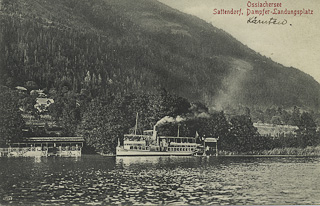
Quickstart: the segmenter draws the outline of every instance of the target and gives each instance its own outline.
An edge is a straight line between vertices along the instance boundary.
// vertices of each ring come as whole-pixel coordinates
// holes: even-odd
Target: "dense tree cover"
[[[299,107],[295,106],[290,110],[286,110],[280,107],[274,107],[266,108],[265,110],[254,108],[249,109],[248,107],[239,106],[238,108],[231,108],[229,105],[226,109],[226,115],[231,122],[240,116],[239,115],[243,117],[241,125],[250,125],[252,130],[248,129],[247,134],[251,135],[256,137],[252,138],[251,145],[252,148],[248,148],[248,151],[266,149],[266,150],[276,148],[295,147],[299,147],[314,146],[320,144],[320,133],[317,129],[317,125],[319,125],[319,114],[314,112],[309,112],[305,111],[301,112]],[[297,126],[298,129],[292,133],[286,135],[282,134],[278,137],[275,138],[270,136],[266,136],[254,135],[254,131],[257,130],[252,128],[252,122],[265,123],[275,125],[288,125]],[[229,150],[237,150],[236,146],[232,147],[234,148],[229,148]],[[250,123],[245,121],[246,120],[245,116],[248,116],[247,120],[253,121]],[[241,142],[247,141],[245,139],[240,141]],[[232,146],[229,143],[228,146]],[[230,138],[233,136],[235,135],[231,135]]]
[[[265,109],[257,107],[251,107],[251,108],[244,106],[233,107],[229,105],[225,106],[227,107],[223,107],[224,112],[225,110],[226,115],[229,119],[235,115],[247,115],[251,117],[253,123],[264,123],[276,125],[286,125],[299,126],[301,119],[300,117],[303,112],[308,113],[314,121],[316,125],[320,126],[320,112],[315,112],[311,110],[305,111],[301,110],[299,107],[295,106],[291,108],[284,109],[283,107],[278,107],[274,106],[265,108]]]
[[[303,112],[300,117],[299,126],[298,124],[299,130],[298,128],[297,134],[298,138],[302,141],[302,145],[303,147],[316,145],[316,144],[320,143],[320,134],[316,132],[317,128],[316,125],[312,117],[309,113],[305,112]]]
[[[86,88],[93,97],[103,94],[111,93],[113,95],[139,91],[153,91],[161,87],[166,87],[170,90],[174,89],[178,92],[184,90],[186,86],[193,85],[192,91],[183,96],[193,96],[199,90],[204,88],[204,84],[210,84],[212,88],[216,88],[221,80],[218,74],[208,73],[215,81],[204,81],[202,76],[192,71],[198,67],[193,58],[188,60],[178,55],[170,58],[160,42],[150,39],[149,34],[143,33],[135,36],[133,32],[138,29],[137,25],[133,26],[131,21],[118,15],[115,13],[91,14],[91,4],[83,0],[79,3],[75,2],[74,6],[83,11],[81,15],[85,15],[87,22],[96,26],[93,30],[79,32],[78,28],[72,29],[67,29],[58,22],[58,25],[49,23],[47,19],[36,19],[28,20],[28,18],[21,19],[14,16],[4,16],[0,18],[2,38],[0,46],[3,52],[1,58],[2,65],[1,72],[2,82],[6,85],[12,85],[23,84],[28,88],[38,87],[43,88],[61,90],[65,87],[77,93]],[[222,74],[228,72],[223,70],[224,62],[208,58],[201,64],[201,68],[215,68]],[[184,78],[175,78],[179,74],[186,76],[179,66],[183,62],[185,68],[192,72],[191,78],[199,83],[195,84]],[[180,52],[182,56],[188,55],[188,48]],[[122,31],[124,35],[119,35],[118,28]],[[66,2],[62,1],[60,3],[65,6]],[[174,58],[180,59],[178,64]],[[101,2],[102,8],[107,9]],[[127,25],[123,29],[123,24]],[[106,31],[109,35],[104,35]],[[99,25],[103,25],[101,29]]]
[[[229,102],[222,103],[269,106],[274,105],[283,106],[287,108],[295,104],[309,108],[319,109],[319,85],[309,76],[304,74],[293,68],[286,68],[254,52],[221,30],[192,16],[184,14],[164,6],[158,2],[147,0],[138,0],[133,3],[127,0],[80,0],[76,1],[62,0],[52,1],[16,0],[4,2],[0,22],[0,83],[9,86],[16,86],[23,83],[25,86],[61,90],[65,88],[78,94],[84,88],[92,98],[102,94],[123,95],[129,92],[152,92],[163,87],[192,101],[201,101],[212,107],[220,94],[228,95]],[[230,90],[229,74],[235,74],[239,65],[233,63],[238,62],[246,62],[252,69],[247,71],[237,86],[238,92],[234,93]]]
[[[137,94],[129,93],[123,96],[115,96],[113,95],[97,97],[91,100],[86,94],[86,90],[79,93],[73,93],[72,91],[64,90],[62,92],[50,91],[49,94],[54,95],[55,103],[49,106],[49,113],[52,117],[63,129],[62,136],[69,136],[80,135],[84,137],[88,146],[97,152],[106,153],[114,153],[118,140],[122,141],[123,134],[133,132],[137,114],[138,112],[138,134],[141,134],[144,129],[152,129],[154,125],[157,125],[157,130],[159,135],[177,136],[179,128],[179,135],[193,137],[197,134],[199,135],[198,143],[200,143],[202,138],[209,137],[219,138],[219,149],[233,152],[248,153],[258,150],[269,149],[283,147],[305,147],[319,144],[319,132],[316,131],[316,124],[311,114],[307,112],[300,113],[299,108],[294,108],[292,113],[299,114],[296,119],[298,127],[297,134],[293,135],[282,136],[275,138],[260,136],[253,124],[250,117],[250,110],[246,109],[241,110],[246,114],[229,116],[229,120],[223,112],[214,112],[208,113],[208,109],[201,103],[190,103],[185,99],[169,93],[165,90],[161,90],[156,93],[142,94]],[[17,141],[21,140],[22,136],[21,130],[24,124],[20,114],[19,107],[32,114],[32,110],[27,109],[34,100],[33,96],[11,90],[6,87],[1,87],[1,107],[2,111],[1,122],[2,145],[9,141]],[[45,129],[38,128],[32,128],[33,135],[47,136]],[[166,116],[171,117],[171,121],[159,123],[159,120]]]
[[[87,111],[84,115],[80,127],[79,125],[78,134],[84,137],[88,146],[93,147],[97,152],[104,153],[113,153],[118,140],[125,134],[131,126],[130,118],[132,120],[132,115],[130,116],[125,114],[126,110],[123,110],[123,101],[116,99],[114,100],[104,100],[106,101],[93,100],[90,104]]]
[[[22,127],[23,129],[25,123],[24,122],[19,109],[18,98],[17,99],[18,93],[17,95],[15,91],[13,91],[6,87],[2,86],[0,86],[0,146],[5,146],[7,143],[20,141],[22,138]]]
[[[244,152],[252,151],[258,149],[259,144],[258,143],[260,135],[259,134],[251,121],[250,117],[245,115],[238,115],[233,117],[230,121],[230,132],[225,138],[221,139],[221,142],[222,148],[229,151]]]
[[[234,115],[228,120],[223,112],[218,112],[208,113],[206,108],[202,105],[198,103],[190,103],[185,99],[169,94],[165,89],[156,94],[150,94],[138,95],[130,94],[123,97],[117,96],[111,96],[107,98],[96,98],[92,100],[84,114],[81,123],[78,127],[78,134],[83,135],[88,145],[100,152],[109,153],[113,153],[117,144],[118,140],[122,141],[124,133],[133,132],[137,112],[139,117],[138,126],[138,134],[142,134],[142,130],[152,129],[155,124],[159,135],[170,136],[186,136],[193,137],[198,133],[199,137],[198,142],[200,143],[202,138],[209,137],[219,138],[219,145],[220,149],[233,152],[248,153],[255,151],[289,146],[302,147],[318,144],[319,140],[316,130],[315,124],[310,114],[305,112],[299,116],[299,129],[295,135],[273,138],[260,135],[255,127],[249,115]],[[168,116],[168,120],[162,122],[158,120]],[[245,110],[248,114],[250,111]]]
[[[138,113],[139,117],[138,133],[142,134],[142,130],[150,129],[163,117],[168,115],[172,116],[181,115],[189,111],[190,103],[184,99],[170,94],[163,90],[156,94],[141,95],[129,94],[123,97],[117,96],[99,97],[92,100],[83,115],[81,123],[78,126],[77,134],[82,135],[86,140],[87,145],[96,149],[96,151],[106,153],[113,153],[115,149],[118,140],[122,141],[124,134],[129,132],[134,127],[136,118],[136,113]]]

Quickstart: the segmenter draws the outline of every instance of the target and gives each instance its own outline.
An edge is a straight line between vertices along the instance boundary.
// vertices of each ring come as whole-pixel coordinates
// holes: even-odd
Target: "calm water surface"
[[[320,204],[320,158],[301,158],[287,157],[283,158],[273,157],[268,158],[246,157],[138,157],[106,157],[91,155],[78,158],[61,158],[57,157],[39,158],[0,158],[0,204],[41,204],[45,205],[80,204],[165,204],[200,204],[204,205],[223,204]]]

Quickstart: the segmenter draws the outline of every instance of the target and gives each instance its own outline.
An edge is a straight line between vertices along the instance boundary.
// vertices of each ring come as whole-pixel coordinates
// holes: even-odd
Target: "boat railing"
[[[191,146],[195,147],[199,144],[195,143],[180,143],[172,142],[171,141],[170,146]]]
[[[0,148],[0,152],[8,152],[8,149],[10,148]]]
[[[150,135],[141,135],[129,134],[125,134],[124,137],[126,139],[135,139],[148,138],[152,136]]]
[[[125,145],[146,145],[146,141],[144,140],[136,141],[138,140],[132,141],[125,140],[123,143]]]
[[[127,146],[123,147],[126,149],[133,150],[142,150],[147,151],[151,148],[148,146],[141,146],[135,145],[137,146],[130,145],[132,146]]]

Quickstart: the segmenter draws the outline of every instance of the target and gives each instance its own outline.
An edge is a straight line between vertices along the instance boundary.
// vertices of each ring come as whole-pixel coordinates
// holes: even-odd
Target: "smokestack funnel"
[[[157,137],[156,125],[154,125],[153,129],[153,133],[152,138],[154,139],[158,138]]]

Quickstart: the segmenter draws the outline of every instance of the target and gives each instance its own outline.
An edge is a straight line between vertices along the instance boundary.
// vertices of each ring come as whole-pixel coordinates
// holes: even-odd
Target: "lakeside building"
[[[204,154],[207,156],[218,156],[218,138],[216,138],[208,137],[204,139]]]
[[[34,108],[36,108],[39,112],[43,112],[48,111],[49,106],[54,103],[54,100],[50,98],[36,98],[36,105],[35,103]]]
[[[17,156],[15,157],[21,156],[25,157],[30,156],[61,156],[68,157],[77,156],[81,156],[81,153],[84,142],[84,137],[27,137],[24,142],[14,143],[9,143],[9,148],[0,148],[0,156]]]
[[[38,89],[36,90],[34,90],[30,91],[30,95],[35,95],[40,98],[46,98],[47,96],[44,92],[44,90]]]
[[[296,134],[296,130],[300,129],[296,126],[286,125],[277,125],[262,123],[254,123],[253,126],[257,128],[260,135],[265,136],[278,137],[282,135],[286,136],[287,135],[292,134]]]

